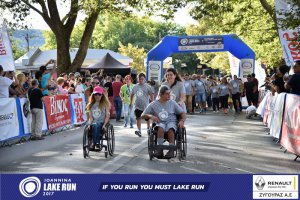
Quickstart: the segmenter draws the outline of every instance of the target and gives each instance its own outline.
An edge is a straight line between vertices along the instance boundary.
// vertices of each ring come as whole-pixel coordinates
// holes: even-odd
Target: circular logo
[[[233,87],[236,88],[237,88],[237,84],[233,84]]]
[[[188,39],[186,38],[180,40],[181,45],[185,45],[188,44]]]
[[[151,64],[149,68],[154,71],[158,71],[160,68],[161,67],[157,64]]]
[[[98,109],[93,111],[93,115],[97,118],[101,116],[101,111],[102,110]]]
[[[162,112],[161,112],[158,114],[159,118],[163,121],[167,119],[168,117],[168,112],[163,109]]]
[[[139,97],[143,96],[143,91],[139,89],[137,92],[137,96]]]
[[[30,105],[29,106],[29,101],[28,101],[24,103],[23,108],[23,112],[25,117],[27,118],[27,117],[29,113],[29,109]]]
[[[171,90],[170,97],[171,100],[176,100],[176,96]]]
[[[32,197],[36,196],[39,192],[41,188],[41,184],[40,180],[36,177],[29,177],[22,180],[19,185],[19,190],[21,194],[25,197]]]
[[[251,69],[252,67],[252,63],[248,62],[244,62],[242,65],[242,68],[245,69]]]

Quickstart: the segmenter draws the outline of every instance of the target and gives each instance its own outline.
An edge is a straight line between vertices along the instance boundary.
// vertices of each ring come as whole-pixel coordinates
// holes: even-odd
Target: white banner
[[[229,52],[228,53],[228,57],[230,65],[230,69],[232,77],[235,75],[239,76],[239,70],[240,60],[234,56]]]
[[[273,119],[274,119],[274,115],[276,114],[274,109],[275,105],[278,95],[278,93],[275,93],[275,94],[271,100],[271,102],[269,106],[269,111],[268,115],[267,124],[268,128],[271,128]]]
[[[281,93],[277,95],[274,106],[273,111],[274,109],[272,119],[270,127],[270,135],[271,135],[276,138],[279,139],[281,128],[283,116],[284,101],[286,94],[287,93]]]
[[[258,84],[259,88],[261,85],[265,84],[266,73],[264,68],[262,67],[260,62],[256,61],[255,60],[255,65],[254,72],[256,76],[257,81],[258,79],[259,85]]]
[[[13,54],[11,45],[8,34],[6,25],[3,19],[0,18],[0,57],[0,64],[3,67],[4,71],[15,71],[15,68]]]
[[[1,141],[12,138],[18,136],[19,136],[19,125],[17,113],[17,109],[16,100],[13,98],[1,98],[0,105],[0,141]]]
[[[86,105],[84,95],[83,93],[79,94],[72,94],[70,95],[71,101],[71,107],[72,107],[74,112],[72,114],[73,123],[76,124],[81,124],[87,121],[87,117],[85,111]]]
[[[24,134],[30,134],[31,132],[31,125],[32,119],[30,111],[30,106],[29,99],[25,98],[20,98],[20,104],[22,113],[22,117],[24,129]]]
[[[247,75],[254,73],[254,60],[252,59],[241,59],[240,62],[240,72],[239,77],[242,78],[247,78]]]
[[[266,105],[268,96],[269,96],[270,91],[267,91],[267,92],[264,97],[262,101],[260,103],[256,111],[256,113],[263,117],[264,115]]]
[[[280,28],[278,29],[281,45],[282,45],[284,57],[287,65],[289,66],[293,66],[295,60],[300,60],[300,53],[299,44],[297,40],[298,36],[298,33],[300,29],[300,26],[293,30],[284,30],[278,26]],[[285,19],[284,12],[290,12],[293,7],[293,3],[292,5],[289,0],[275,0],[276,15],[277,19]]]
[[[154,80],[159,82],[160,83],[162,79],[162,61],[149,61],[148,66],[148,80]]]

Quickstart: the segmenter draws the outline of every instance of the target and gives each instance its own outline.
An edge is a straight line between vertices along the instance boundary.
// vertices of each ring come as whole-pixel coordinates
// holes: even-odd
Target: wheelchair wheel
[[[108,152],[110,156],[113,156],[115,147],[115,141],[114,130],[113,125],[109,124],[107,128],[107,142]]]
[[[182,130],[181,140],[182,142],[182,159],[185,160],[187,155],[187,143],[186,130],[184,127]]]
[[[185,128],[181,128],[178,130],[177,139],[177,145],[178,157],[179,161],[184,160],[186,159],[187,149],[186,136],[186,132]]]
[[[89,154],[90,148],[89,150],[90,144],[90,140],[91,142],[89,134],[88,125],[86,125],[84,129],[83,138],[83,157],[85,158],[89,156]]]
[[[149,159],[152,160],[154,156],[154,142],[155,144],[154,138],[154,134],[150,131],[152,130],[148,130],[148,147]]]

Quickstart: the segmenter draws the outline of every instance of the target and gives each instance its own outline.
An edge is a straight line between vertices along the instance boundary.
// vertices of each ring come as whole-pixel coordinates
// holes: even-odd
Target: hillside
[[[13,32],[12,37],[13,35],[13,40],[17,40],[19,43],[19,48],[24,49],[24,50],[27,49],[27,43],[25,38],[28,33],[29,37],[29,43],[30,49],[40,47],[45,44],[45,39],[43,35],[43,31],[38,29],[30,29],[26,30],[17,30]]]

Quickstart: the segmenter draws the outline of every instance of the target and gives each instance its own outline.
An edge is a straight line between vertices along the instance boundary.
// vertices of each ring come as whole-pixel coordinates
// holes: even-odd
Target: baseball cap
[[[96,86],[93,91],[93,94],[99,93],[97,94],[103,94],[103,88],[99,86]]]

